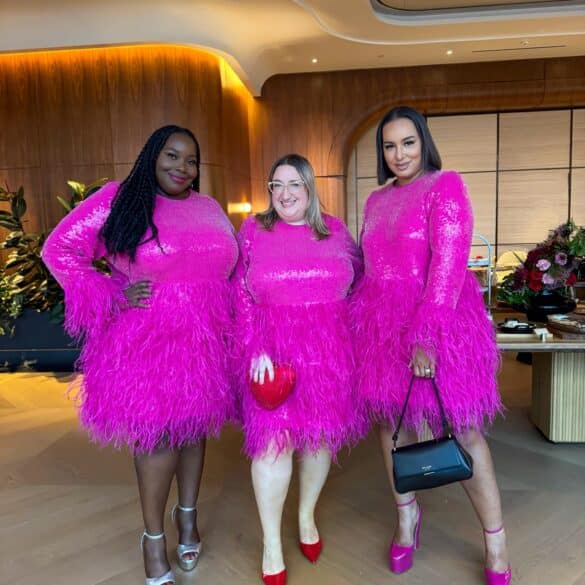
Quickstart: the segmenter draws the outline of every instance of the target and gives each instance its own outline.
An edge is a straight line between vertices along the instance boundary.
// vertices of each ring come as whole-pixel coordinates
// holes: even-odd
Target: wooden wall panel
[[[499,154],[500,166],[501,170],[524,169],[557,168],[569,168],[570,134],[570,110],[565,110],[555,111],[525,112],[517,113],[505,113],[500,115],[500,150]]]
[[[371,178],[377,176],[376,134],[377,130],[377,124],[375,124],[367,131],[363,135],[358,142],[355,150],[357,157],[357,178]]]
[[[254,213],[266,210],[269,206],[270,196],[264,183],[261,184],[253,185],[252,190],[253,196],[252,203],[253,211]]]
[[[581,168],[572,170],[571,193],[571,204],[570,215],[575,222],[580,225],[585,225],[585,168]]]
[[[268,127],[268,112],[262,101],[258,98],[253,98],[250,104],[248,115],[248,120],[250,151],[250,173],[251,177],[250,184],[252,208],[254,212],[263,210],[266,206],[266,190],[264,186],[268,171],[266,165],[270,164],[270,159],[268,155],[269,150],[261,138],[264,136],[269,136]]]
[[[220,193],[224,191],[225,180],[223,171],[219,166],[204,164],[201,165],[200,190],[202,193],[216,197],[215,193]]]
[[[223,60],[202,51],[177,47],[143,46],[131,47],[0,55],[0,113],[2,121],[0,136],[0,183],[8,180],[13,189],[22,184],[27,188],[28,214],[30,229],[49,230],[63,214],[55,194],[66,192],[66,179],[90,182],[101,177],[121,180],[126,176],[149,135],[158,127],[172,123],[192,128],[200,143],[202,155],[202,185],[226,208],[229,199],[246,200],[250,195],[250,138],[248,130],[251,97]]]
[[[444,169],[455,169],[461,172],[486,171],[496,171],[497,143],[497,114],[488,115],[472,115],[429,117],[428,124],[442,159]]]
[[[360,213],[358,208],[357,191],[357,164],[356,157],[357,147],[351,154],[347,169],[346,192],[347,209],[346,210],[346,219],[347,225],[351,233],[356,237],[357,235],[357,229]]]
[[[367,199],[372,192],[380,188],[376,178],[359,178],[357,181],[357,224],[354,229],[353,232],[356,237],[359,236],[362,224],[364,207]]]
[[[214,163],[227,170],[224,174],[224,184],[222,204],[227,208],[228,202],[251,202],[250,165],[250,137],[248,116],[252,103],[252,98],[244,87],[242,83],[228,66],[222,61],[220,70],[221,78],[221,108],[220,117],[222,121],[222,132],[217,134],[221,141],[221,155]],[[246,215],[236,214],[230,217],[235,226],[239,227]]]
[[[247,92],[241,82],[225,63],[222,63],[221,71],[222,91],[221,111],[219,115],[222,121],[222,159],[224,155],[226,160],[218,160],[214,163],[227,165],[241,174],[250,175],[250,138],[248,118],[248,113],[253,99]],[[248,191],[245,196],[250,196]]]
[[[165,55],[154,47],[128,47],[128,48],[108,50],[105,55],[106,65],[105,71],[108,81],[110,112],[110,123],[112,130],[112,146],[113,160],[119,163],[130,163],[135,160],[143,145],[153,130],[170,122],[165,107]]]
[[[38,91],[38,76],[32,60],[15,56],[0,56],[0,169],[17,169],[39,167],[41,147],[40,134],[40,102]]]
[[[41,147],[40,154],[40,165],[46,168],[57,166],[104,164],[112,160],[111,146],[112,142],[109,112],[109,97],[107,93],[107,78],[103,74],[105,63],[102,51],[77,52],[66,51],[62,53],[50,52],[39,54],[36,63],[38,73],[40,132]]]
[[[585,109],[575,109],[573,112],[573,141],[572,164],[574,166],[578,166],[585,167]]]
[[[540,171],[502,171],[499,176],[499,206],[498,210],[499,242],[504,245],[508,244],[538,242],[546,238],[548,231],[567,220],[568,210],[568,172],[564,170],[542,170]]]
[[[316,187],[325,212],[338,217],[344,217],[345,213],[345,182],[343,178],[339,177],[316,177]]]
[[[487,237],[491,244],[495,244],[496,240],[496,187],[497,176],[496,172],[486,172],[484,173],[469,173],[463,174],[463,178],[468,188],[468,192],[472,203],[474,218],[474,224],[473,231]]]

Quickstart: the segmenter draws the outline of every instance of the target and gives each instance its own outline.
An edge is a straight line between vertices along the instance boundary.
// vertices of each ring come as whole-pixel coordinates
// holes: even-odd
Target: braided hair
[[[153,220],[153,215],[157,192],[159,188],[156,177],[156,162],[165,144],[172,134],[184,134],[190,137],[195,144],[196,154],[197,175],[192,184],[194,190],[199,191],[200,148],[194,135],[189,129],[173,125],[166,125],[154,131],[143,147],[130,173],[120,184],[108,217],[100,232],[107,250],[110,255],[128,254],[131,261],[135,260],[137,247],[153,239],[158,240],[158,229]],[[143,239],[150,227],[151,237]]]

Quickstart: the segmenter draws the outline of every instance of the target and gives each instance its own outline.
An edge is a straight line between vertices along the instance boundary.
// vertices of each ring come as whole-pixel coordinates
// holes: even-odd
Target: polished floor
[[[24,373],[0,374],[0,585],[131,585],[144,583],[138,543],[141,522],[132,462],[128,453],[95,448],[78,428],[73,407],[65,396],[68,377]],[[387,546],[393,530],[394,513],[376,437],[372,435],[333,469],[320,502],[318,522],[326,547],[317,565],[311,566],[298,552],[295,511],[298,489],[293,482],[285,511],[283,535],[290,585],[384,585],[393,584],[423,585],[483,584],[481,529],[460,486],[445,487],[421,495],[425,516],[421,534],[421,549],[416,555],[414,569],[399,577],[388,572],[386,560]],[[528,421],[531,369],[507,355],[501,375],[501,388],[508,410],[506,418],[498,421],[489,436],[499,478],[515,576],[512,583],[527,585],[585,585],[585,445],[549,444]],[[249,465],[240,454],[241,438],[237,430],[227,429],[220,440],[209,445],[200,504],[200,527],[205,547],[198,568],[191,575],[177,571],[177,585],[198,584],[212,585],[259,584],[261,535],[249,479]],[[176,535],[168,522],[169,548],[176,543]]]

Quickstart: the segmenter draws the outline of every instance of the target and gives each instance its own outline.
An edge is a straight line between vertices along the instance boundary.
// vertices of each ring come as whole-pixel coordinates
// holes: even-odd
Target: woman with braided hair
[[[179,533],[177,552],[180,567],[186,570],[194,569],[201,548],[196,522],[196,505],[204,458],[206,436],[218,434],[224,423],[233,418],[235,406],[228,382],[228,361],[225,334],[229,329],[229,279],[238,258],[238,248],[231,225],[215,199],[198,193],[200,156],[197,138],[186,128],[166,126],[155,131],[147,141],[128,177],[120,183],[110,182],[67,215],[45,241],[42,258],[65,290],[67,332],[84,342],[79,364],[83,377],[78,394],[81,421],[96,442],[120,447],[127,444],[133,451],[145,528],[142,541],[147,585],[167,585],[175,582],[166,554],[163,519],[172,479],[177,476],[179,503],[174,509]],[[110,268],[109,276],[95,268],[95,262],[104,257]]]

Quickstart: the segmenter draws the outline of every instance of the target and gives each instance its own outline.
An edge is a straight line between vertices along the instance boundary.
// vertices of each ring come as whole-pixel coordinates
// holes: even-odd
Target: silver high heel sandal
[[[194,544],[177,544],[177,551],[178,563],[181,569],[186,572],[192,571],[197,565],[201,551],[201,542]],[[196,507],[183,507],[176,503],[171,512],[171,517],[174,524],[176,525],[176,514],[177,510],[184,512],[193,512],[196,519],[197,511]],[[195,558],[186,558],[184,557],[189,554],[193,554]]]
[[[159,577],[155,577],[151,578],[147,577],[145,579],[145,585],[166,585],[175,584],[174,573],[170,570],[163,575]],[[140,542],[140,547],[142,552],[143,550],[144,539],[147,538],[153,540],[159,540],[164,538],[165,536],[164,532],[160,534],[156,535],[151,535],[145,530],[141,537]]]

